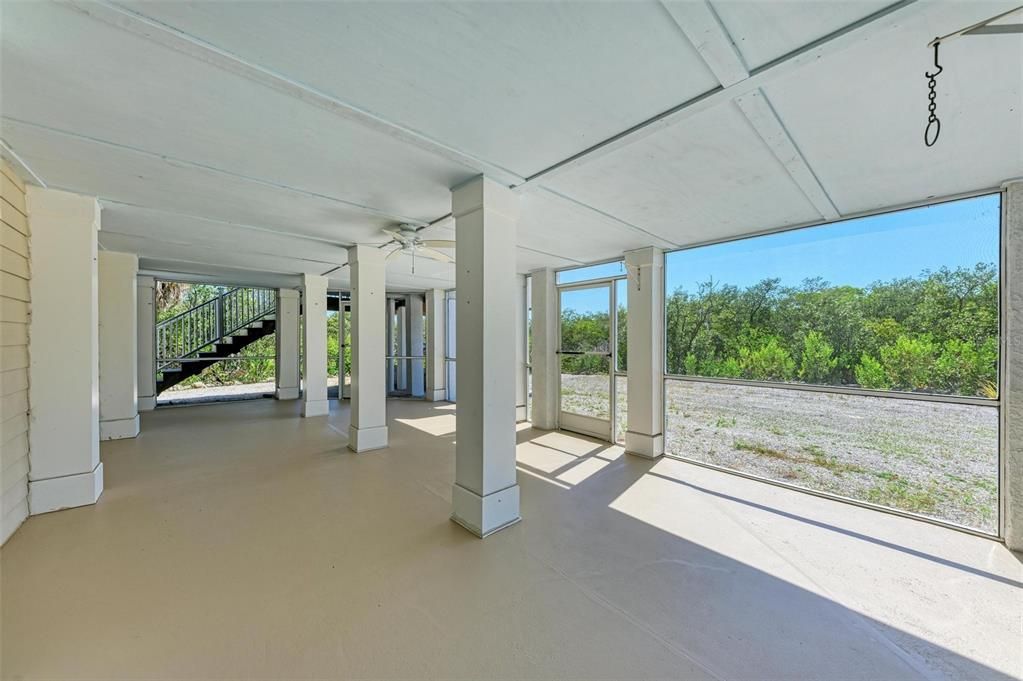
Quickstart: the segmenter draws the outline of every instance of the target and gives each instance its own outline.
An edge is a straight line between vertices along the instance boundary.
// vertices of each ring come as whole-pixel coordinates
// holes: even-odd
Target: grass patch
[[[732,442],[734,448],[741,451],[748,451],[767,458],[795,463],[810,464],[823,468],[837,475],[848,472],[853,473],[863,473],[867,471],[859,466],[839,462],[836,457],[830,457],[818,446],[812,444],[804,446],[803,451],[811,456],[804,456],[775,449],[759,443],[736,439]]]
[[[875,485],[866,491],[866,500],[872,503],[918,513],[933,513],[938,506],[939,500],[931,491],[918,489],[911,487],[909,482],[897,475],[892,474],[881,485]]]
[[[736,426],[736,419],[733,417],[729,418],[721,417],[717,419],[715,424],[717,428],[728,428]]]

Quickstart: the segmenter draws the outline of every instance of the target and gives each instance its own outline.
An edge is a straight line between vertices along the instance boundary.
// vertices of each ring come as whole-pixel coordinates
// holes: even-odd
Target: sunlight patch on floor
[[[456,426],[456,420],[454,414],[443,414],[445,415],[417,418],[395,418],[395,422],[403,424],[434,436],[446,436],[455,434]]]
[[[526,442],[517,447],[517,457],[518,462],[545,473],[551,473],[576,461],[577,457],[556,450]]]
[[[531,442],[577,457],[595,453],[608,446],[605,444],[593,442],[574,435],[558,432],[547,432],[537,437],[531,438]]]
[[[595,457],[591,457],[580,461],[555,477],[559,480],[566,482],[573,485],[577,485],[598,472],[608,465],[609,462]]]

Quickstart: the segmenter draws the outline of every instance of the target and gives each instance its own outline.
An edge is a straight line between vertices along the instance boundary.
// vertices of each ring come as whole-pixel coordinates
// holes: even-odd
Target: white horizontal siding
[[[29,341],[28,326],[30,311],[30,232],[26,208],[24,184],[7,164],[0,160],[0,543],[5,542],[28,516],[27,500],[29,465],[28,413],[29,401]]]

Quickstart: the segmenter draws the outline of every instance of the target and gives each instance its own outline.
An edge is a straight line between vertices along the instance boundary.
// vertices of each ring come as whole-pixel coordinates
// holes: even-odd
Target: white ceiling
[[[450,187],[482,172],[520,188],[517,270],[595,262],[647,244],[669,248],[997,186],[1023,172],[1023,37],[969,37],[944,45],[938,102],[943,136],[934,148],[923,147],[929,40],[1011,8],[1015,2],[906,2],[887,8],[880,2],[683,2],[393,2],[196,2],[95,3],[5,2],[0,10],[0,135],[32,171],[50,186],[101,197],[104,207],[101,246],[138,253],[149,272],[288,286],[300,273],[328,273],[333,287],[347,285],[346,245],[386,241],[380,229],[405,221],[431,223],[450,211]],[[407,290],[453,286],[452,266],[399,256],[388,265],[389,287]],[[426,237],[454,238],[450,219],[423,230]]]

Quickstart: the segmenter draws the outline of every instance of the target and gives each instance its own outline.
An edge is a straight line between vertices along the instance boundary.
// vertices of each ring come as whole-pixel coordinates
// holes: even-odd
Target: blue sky
[[[768,278],[779,277],[783,286],[797,286],[806,278],[821,277],[832,284],[865,287],[876,281],[918,275],[925,269],[972,267],[980,262],[998,264],[1000,213],[1000,197],[995,194],[839,222],[821,227],[802,229],[669,253],[664,264],[668,294],[680,287],[690,292],[712,277],[720,283],[746,287]],[[617,262],[560,272],[559,281],[564,283],[625,273],[622,264]],[[606,293],[600,289],[571,295],[571,307],[582,313],[606,310]]]
[[[1000,200],[996,194],[845,221],[821,227],[803,229],[671,253],[666,256],[667,292],[673,292],[679,287],[691,292],[711,277],[722,283],[745,287],[771,277],[780,278],[782,285],[796,286],[809,277],[821,277],[832,284],[865,287],[876,281],[918,275],[925,269],[972,267],[980,262],[998,264]]]

